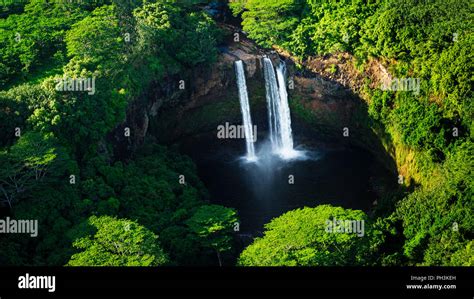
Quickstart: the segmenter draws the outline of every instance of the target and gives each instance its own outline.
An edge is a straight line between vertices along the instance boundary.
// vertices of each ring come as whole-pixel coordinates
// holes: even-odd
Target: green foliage
[[[474,222],[471,216],[471,212],[474,207],[472,199],[474,188],[473,178],[474,161],[472,157],[474,146],[470,141],[456,148],[448,154],[446,160],[441,167],[442,172],[435,185],[428,188],[421,188],[412,193],[398,204],[396,212],[397,217],[403,221],[404,234],[407,240],[404,249],[404,254],[414,263],[420,263],[428,265],[451,265],[464,251],[468,252],[467,247],[470,241],[474,227]],[[455,264],[462,263],[458,259]]]
[[[250,38],[254,39],[263,46],[268,47],[275,45],[283,47],[299,57],[315,54],[319,55],[337,51],[344,51],[353,50],[360,37],[359,32],[365,19],[372,13],[379,4],[364,0],[352,1],[348,0],[342,1],[312,1],[294,0],[260,1],[247,0],[249,1],[234,3],[231,7],[235,14],[242,12],[243,28],[248,33]]]
[[[474,61],[474,35],[471,34],[467,35],[460,35],[455,43],[439,54],[433,57],[433,68],[427,67],[426,72],[432,75],[430,83],[433,91],[436,95],[436,97],[442,99],[440,104],[443,109],[443,114],[447,117],[451,119],[461,118],[462,125],[467,128],[471,126],[474,115],[474,111],[472,91],[473,82],[472,73],[472,61]]]
[[[87,60],[89,59],[100,62],[111,61],[116,63],[122,59],[118,54],[121,50],[124,41],[120,35],[118,20],[114,12],[114,6],[104,6],[94,10],[91,15],[86,17],[74,24],[70,30],[66,34],[67,52],[69,56]]]
[[[146,146],[125,163],[98,154],[98,143],[107,145],[105,135],[124,121],[127,104],[144,96],[151,85],[158,86],[163,78],[214,62],[220,33],[213,21],[201,10],[187,3],[156,3],[145,1],[127,1],[71,2],[32,0],[23,7],[11,7],[0,21],[0,87],[8,90],[0,92],[1,200],[13,216],[38,219],[42,232],[37,238],[24,239],[13,236],[2,237],[2,264],[60,265],[66,263],[74,251],[72,247],[73,240],[82,240],[75,244],[86,251],[75,256],[71,263],[89,264],[113,262],[114,257],[104,256],[98,261],[88,254],[99,245],[80,239],[84,220],[91,215],[132,218],[155,233],[163,232],[163,247],[170,252],[171,263],[190,264],[208,264],[211,253],[201,252],[201,241],[185,223],[205,201],[207,194],[190,159],[158,147]],[[95,80],[95,92],[89,95],[87,91],[61,91],[57,89],[59,80],[81,78]],[[148,259],[121,261],[130,264],[163,264],[162,256],[154,260]],[[98,220],[93,220],[106,232],[116,228]],[[185,175],[186,185],[181,185],[178,181],[179,175]],[[21,138],[14,136],[16,127],[21,129]],[[14,253],[7,251],[15,248],[28,248]]]
[[[34,0],[26,5],[22,14],[10,14],[6,19],[0,19],[0,88],[4,87],[14,82],[20,82],[26,79],[30,79],[32,73],[41,69],[54,67],[63,64],[64,38],[65,31],[69,29],[71,25],[86,15],[88,11],[83,11],[78,5],[71,2],[52,2],[48,3],[42,0]]]
[[[474,266],[474,241],[471,240],[471,241],[466,244],[465,248],[462,248],[455,252],[451,257],[451,263],[449,264],[456,266]]]
[[[406,241],[403,250],[404,257],[394,255],[386,256],[380,263],[387,264],[406,259],[413,264],[438,265],[472,265],[472,246],[468,241],[473,238],[466,231],[472,231],[472,223],[468,216],[472,210],[472,173],[467,169],[472,169],[472,121],[474,113],[472,90],[473,35],[471,30],[473,17],[472,4],[466,0],[442,0],[426,1],[408,0],[356,1],[256,1],[248,0],[235,3],[231,7],[237,15],[241,12],[243,29],[262,46],[278,46],[303,59],[313,55],[322,55],[344,51],[351,53],[362,62],[374,57],[388,67],[393,78],[415,78],[420,81],[420,93],[415,94],[408,91],[369,91],[368,112],[373,127],[379,131],[385,131],[388,148],[403,147],[402,151],[412,150],[414,154],[417,174],[424,184],[400,201],[393,217],[395,222],[401,220]],[[246,254],[260,245],[269,237],[264,237],[246,250]],[[453,223],[459,223],[459,233],[452,230]],[[276,20],[277,25],[271,25],[272,20]]]
[[[393,105],[393,96],[388,92],[379,90],[375,90],[371,96],[370,101],[368,108],[368,113],[371,118],[375,120],[385,122],[388,120],[388,116],[390,115],[391,109]]]
[[[82,189],[83,198],[82,203],[86,213],[90,213],[98,215],[117,215],[124,218],[135,219],[152,231],[160,234],[162,247],[169,253],[171,261],[180,265],[199,264],[209,264],[211,254],[215,256],[215,251],[209,252],[210,245],[206,243],[206,239],[199,236],[188,226],[188,220],[195,217],[196,213],[205,202],[201,199],[207,199],[207,193],[196,174],[196,167],[189,158],[174,153],[160,146],[148,144],[138,151],[131,161],[126,164],[119,162],[110,165],[99,157],[90,160],[87,166],[83,168]],[[227,241],[230,240],[231,232],[227,229],[217,232],[216,238],[222,238],[219,249],[223,251]],[[207,216],[212,218],[214,212],[217,219],[227,219],[220,212],[219,206],[212,206],[216,210],[207,210]],[[180,184],[179,179],[183,174],[186,184]]]
[[[49,135],[43,135],[36,132],[25,132],[19,139],[8,151],[0,153],[2,168],[0,172],[0,184],[2,207],[10,207],[12,215],[21,219],[36,219],[40,230],[37,238],[26,238],[16,235],[10,235],[3,238],[0,250],[3,260],[2,264],[61,264],[70,254],[67,249],[70,245],[70,241],[65,235],[67,230],[71,228],[72,223],[78,220],[78,211],[75,206],[78,196],[77,192],[69,182],[69,174],[78,173],[77,164],[69,156],[66,150],[60,146],[55,138]],[[25,248],[17,252],[5,252],[9,246]]]
[[[219,34],[212,20],[202,12],[188,11],[186,7],[163,3],[146,4],[141,7],[117,5],[106,5],[96,8],[87,6],[81,14],[78,4],[64,5],[48,5],[37,2],[28,6],[25,14],[16,16],[21,19],[29,14],[48,19],[56,18],[60,12],[66,11],[70,19],[58,19],[61,30],[55,27],[50,28],[58,42],[49,41],[47,45],[57,45],[61,65],[65,64],[62,75],[51,77],[34,87],[36,94],[24,94],[28,102],[35,102],[33,96],[42,99],[35,103],[31,110],[21,115],[21,121],[30,114],[28,122],[35,129],[46,133],[51,131],[81,159],[85,155],[96,150],[93,145],[125,118],[125,109],[128,102],[141,95],[151,82],[160,80],[163,76],[174,74],[185,68],[212,62],[216,56],[216,45]],[[95,79],[96,92],[91,96],[86,92],[64,92],[55,90],[60,79],[79,78]],[[23,51],[31,55],[42,49],[33,43]],[[12,43],[5,46],[5,52],[16,48],[17,44],[13,44],[14,40],[8,40]],[[55,52],[51,50],[45,50],[44,57],[51,57]],[[17,109],[12,102],[8,104],[14,107],[4,107],[1,111]],[[66,61],[66,47],[70,61]],[[50,40],[40,35],[39,40]],[[16,55],[5,53],[5,56],[12,57]],[[47,30],[42,29],[41,34],[47,34]],[[123,32],[125,27],[131,32]],[[121,28],[120,23],[126,24]],[[26,73],[31,71],[25,68]]]
[[[438,106],[442,107],[441,116],[452,119],[451,124],[461,124],[466,128],[470,127],[474,111],[472,103],[472,77],[470,73],[473,54],[473,36],[470,30],[472,15],[468,1],[440,0],[427,3],[414,0],[354,1],[256,1],[248,0],[231,5],[237,13],[242,11],[243,27],[249,35],[264,47],[279,46],[302,58],[314,55],[321,55],[343,51],[351,52],[361,59],[366,59],[371,56],[398,61],[394,75],[416,77],[421,78],[423,91],[421,96],[426,97],[425,102],[435,100]],[[423,121],[432,122],[432,106],[423,104],[424,113],[429,119]],[[384,108],[382,119],[387,119],[388,111]],[[428,139],[435,136],[429,133],[422,138]],[[431,144],[440,142],[435,140],[430,140]],[[376,105],[384,104],[375,101]]]
[[[405,93],[399,93],[397,97],[397,106],[392,115],[393,119],[392,120],[397,129],[401,134],[403,143],[418,149],[423,148],[433,147],[438,150],[443,150],[446,146],[446,140],[444,134],[446,129],[442,127],[441,117],[438,106],[434,104],[429,104],[425,105],[412,97]]]
[[[2,5],[0,7],[0,18],[5,18],[9,16],[7,15],[14,14],[20,14],[24,11],[24,7],[26,3],[27,2],[21,1],[3,1]]]
[[[235,210],[206,203],[207,194],[190,159],[156,146],[145,146],[128,161],[118,161],[109,156],[97,154],[98,143],[109,147],[104,136],[124,121],[128,103],[148,97],[147,90],[160,85],[163,79],[185,74],[215,61],[221,34],[213,20],[192,3],[161,1],[100,1],[96,2],[31,0],[26,4],[12,4],[0,9],[0,89],[0,178],[0,197],[3,205],[15,218],[38,219],[41,232],[37,238],[23,238],[14,235],[0,236],[0,264],[20,265],[82,265],[157,265],[170,264],[191,265],[210,264],[232,248],[232,228],[237,219]],[[398,203],[394,214],[385,219],[369,220],[363,212],[325,206],[291,211],[269,223],[264,237],[259,238],[243,252],[239,260],[240,265],[359,265],[374,264],[473,265],[472,220],[472,120],[474,113],[472,97],[472,60],[473,56],[472,9],[468,0],[407,1],[403,0],[366,1],[243,0],[230,3],[232,11],[243,18],[243,30],[264,47],[279,46],[300,57],[347,51],[363,61],[373,56],[388,65],[393,76],[421,78],[420,95],[403,92],[373,91],[369,103],[369,115],[377,124],[387,127],[396,142],[416,151],[417,165],[426,181]],[[367,220],[364,238],[344,234],[328,234],[323,231],[324,220],[330,218]],[[62,92],[55,89],[58,79],[95,78],[96,92],[91,96],[85,92]],[[84,222],[88,217],[95,230],[91,231]],[[295,107],[308,117],[312,116],[301,106]],[[185,175],[186,185],[179,184],[179,175]],[[21,128],[21,138],[15,137],[15,128]],[[459,129],[459,136],[452,135],[453,128]],[[406,242],[400,242],[400,227]],[[76,183],[70,183],[71,175],[75,176]]]
[[[367,217],[362,211],[345,209],[328,205],[322,205],[315,208],[306,207],[288,212],[274,219],[265,226],[266,230],[262,238],[258,238],[242,252],[239,258],[239,265],[248,266],[308,266],[363,265],[370,262],[372,250],[371,245],[378,244],[380,240],[376,241],[380,236],[371,227]],[[353,233],[326,232],[327,225],[326,221],[334,219],[341,220],[354,220],[365,221],[365,236],[360,237]]]
[[[234,16],[238,16],[239,15],[244,11],[245,7],[246,0],[230,0],[228,4]]]
[[[162,3],[158,2],[146,4],[134,11],[134,16],[136,20],[136,24],[138,50],[145,60],[143,63],[149,66],[150,70],[156,73],[160,76],[165,72],[173,74],[185,67],[191,67],[200,64],[210,63],[215,60],[217,52],[216,45],[220,35],[213,22],[209,17],[201,12],[193,12],[187,13],[187,11],[176,6],[170,3]]]
[[[109,131],[116,126],[117,123],[125,118],[125,108],[127,103],[125,96],[114,90],[107,89],[111,82],[104,77],[99,77],[95,78],[90,72],[82,72],[84,78],[88,78],[96,80],[97,89],[94,95],[90,95],[86,92],[64,92],[54,90],[54,83],[52,79],[45,82],[44,93],[45,101],[35,109],[33,113],[28,120],[35,130],[46,132],[52,132],[64,143],[69,145],[72,150],[80,157]],[[96,112],[101,110],[101,114]]]
[[[31,92],[33,88],[29,85],[22,85],[17,88],[11,89],[7,92],[0,92],[0,147],[10,145],[14,141],[16,128],[25,128],[24,125],[26,121],[26,118],[29,113],[27,98],[23,96]]]
[[[294,0],[248,0],[245,4],[245,10],[242,15],[243,21],[242,23],[244,30],[248,32],[248,36],[255,40],[263,46],[270,47],[275,44],[284,44],[288,41],[289,37],[300,21],[300,16],[304,6],[304,1]]]
[[[235,210],[217,205],[204,205],[199,208],[190,219],[186,221],[187,224],[191,232],[197,236],[202,247],[206,248],[210,248],[216,251],[220,265],[222,265],[221,257],[220,254],[227,251],[231,250],[232,246],[232,238],[231,234],[235,225],[238,221],[237,214]]]
[[[384,3],[367,21],[363,26],[361,44],[357,51],[373,56],[380,56],[386,59],[394,59],[398,61],[398,66],[395,71],[396,76],[416,76],[422,79],[423,100],[417,99],[422,104],[412,103],[419,106],[416,110],[406,111],[401,104],[397,120],[401,120],[401,114],[408,118],[419,118],[421,122],[432,123],[428,126],[442,126],[446,122],[441,118],[447,118],[450,128],[463,126],[465,130],[470,127],[474,111],[472,104],[472,85],[473,81],[470,71],[473,55],[473,38],[468,20],[472,20],[472,11],[468,9],[469,4],[462,1],[434,1],[430,3],[415,1],[402,1],[395,0]],[[432,130],[426,129],[423,138],[439,145],[438,137],[432,134]],[[433,117],[434,105],[425,105],[427,101],[436,103],[441,109],[436,112],[439,116]],[[408,144],[413,145],[409,140],[408,131],[402,129],[402,136]],[[413,97],[410,101],[418,101]]]
[[[59,148],[55,148],[55,140],[50,136],[44,136],[34,132],[32,133],[26,133],[19,139],[17,143],[10,148],[8,152],[0,152],[0,159],[2,162],[2,167],[0,171],[0,189],[2,193],[2,203],[6,204],[11,208],[19,200],[33,188],[38,188],[39,183],[42,182],[47,175],[62,175],[65,169],[64,165],[57,165],[68,158],[66,154]]]
[[[406,60],[417,57],[424,56],[424,60],[430,59],[428,56],[452,45],[454,32],[461,36],[466,34],[470,27],[467,21],[473,16],[469,8],[469,1],[450,0],[446,1],[440,0],[425,2],[413,0],[384,0],[381,5],[367,21],[363,28],[363,45],[371,55]]]
[[[322,1],[314,2],[308,1],[308,12],[303,20],[296,29],[291,41],[287,47],[297,55],[303,56],[315,54],[319,55],[341,51],[353,51],[360,38],[360,31],[363,21],[372,13],[378,4],[363,0],[355,1],[348,0],[344,1]]]
[[[157,240],[159,238],[149,230],[133,221],[106,216],[98,217],[93,216],[87,221],[98,230],[90,236],[84,237],[79,239],[74,242],[74,247],[84,250],[73,255],[67,265],[72,266],[157,266],[167,264],[168,258],[161,248]]]

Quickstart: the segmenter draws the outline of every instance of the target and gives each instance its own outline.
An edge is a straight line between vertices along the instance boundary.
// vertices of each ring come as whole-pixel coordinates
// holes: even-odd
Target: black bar
[[[4,299],[21,297],[38,298],[38,296],[56,298],[98,298],[111,297],[144,298],[148,296],[155,298],[237,298],[266,297],[273,298],[280,296],[287,298],[425,298],[474,298],[472,267],[329,267],[307,268],[248,268],[244,267],[228,268],[202,268],[164,267],[160,268],[64,267],[0,267],[0,298]],[[26,274],[39,276],[54,275],[56,280],[56,290],[51,293],[44,289],[18,289],[18,277]],[[407,290],[407,284],[427,284],[425,283],[455,285],[457,289],[439,290],[426,289],[420,290]],[[455,280],[413,281],[411,276],[440,277],[455,276]]]

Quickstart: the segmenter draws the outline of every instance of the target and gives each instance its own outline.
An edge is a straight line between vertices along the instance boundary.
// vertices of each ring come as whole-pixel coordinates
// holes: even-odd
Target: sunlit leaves
[[[89,218],[89,224],[95,227],[96,232],[89,236],[77,239],[73,246],[84,251],[74,254],[68,264],[70,266],[156,266],[165,264],[169,261],[167,256],[160,247],[157,236],[144,227],[133,221],[106,216],[98,217],[93,216]]]
[[[326,229],[327,225],[326,221],[334,219],[367,221],[367,217],[362,211],[354,210],[346,210],[342,208],[325,205],[321,205],[314,208],[307,207],[288,212],[279,217],[275,218],[265,226],[266,230],[263,237],[255,239],[254,243],[247,247],[241,254],[239,258],[239,264],[245,266],[314,266],[347,265],[359,265],[367,263],[370,255],[369,246],[372,234],[372,228],[365,222],[365,233],[363,238],[352,233],[328,233]]]

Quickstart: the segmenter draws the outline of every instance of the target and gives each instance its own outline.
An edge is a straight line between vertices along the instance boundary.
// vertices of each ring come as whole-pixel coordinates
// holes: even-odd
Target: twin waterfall
[[[276,75],[272,61],[268,58],[264,56],[263,63],[266,95],[269,130],[269,135],[273,153],[277,154],[284,159],[289,159],[297,156],[298,152],[293,149],[293,141],[291,125],[291,121],[285,77],[286,67],[284,63],[280,63],[276,69]],[[253,142],[252,119],[251,121],[250,109],[247,90],[245,80],[244,68],[241,60],[235,62],[236,69],[237,83],[239,91],[240,102],[247,148],[247,160],[255,161],[257,159]]]

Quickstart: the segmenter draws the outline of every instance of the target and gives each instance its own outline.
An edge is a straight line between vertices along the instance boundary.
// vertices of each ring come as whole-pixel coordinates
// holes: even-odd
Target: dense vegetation
[[[397,263],[434,265],[470,265],[474,264],[473,239],[474,220],[471,215],[474,207],[472,178],[474,145],[472,141],[474,110],[472,92],[473,80],[472,76],[474,36],[471,29],[474,11],[469,1],[457,0],[438,0],[428,1],[404,0],[358,1],[246,0],[231,2],[234,14],[242,17],[243,30],[253,39],[266,48],[273,46],[287,51],[303,64],[308,57],[349,52],[356,58],[356,67],[363,70],[370,61],[376,59],[384,64],[394,78],[407,78],[420,79],[419,93],[414,90],[385,90],[368,88],[370,81],[362,92],[367,100],[370,119],[366,125],[381,133],[381,138],[388,138],[388,143],[396,148],[395,156],[404,184],[415,188],[414,192],[403,194],[388,200],[399,202],[389,211],[391,227],[402,226],[397,235],[404,246],[400,250],[402,256],[393,261]],[[241,258],[246,263],[251,259],[253,264],[279,264],[278,259],[271,261],[257,253],[250,259],[251,252],[247,249]],[[263,247],[278,230],[278,224],[274,220],[263,240],[258,240],[250,248]]]
[[[214,20],[192,1],[113,0],[95,1],[55,1],[32,0],[13,3],[0,7],[0,206],[2,214],[21,219],[38,219],[40,232],[37,238],[26,238],[16,234],[0,235],[0,265],[134,265],[147,266],[170,265],[231,265],[235,262],[234,230],[239,218],[235,210],[207,203],[208,195],[190,159],[149,140],[128,159],[114,156],[109,134],[124,122],[129,104],[140,99],[150,87],[214,62],[222,35]],[[372,60],[383,62],[394,78],[420,78],[420,93],[369,89],[359,91],[367,99],[369,119],[365,125],[380,133],[395,149],[395,157],[405,186],[399,194],[387,195],[388,208],[373,215],[326,205],[290,211],[267,224],[264,236],[258,238],[240,254],[237,264],[242,266],[391,265],[474,265],[473,174],[474,165],[472,80],[473,38],[472,29],[473,9],[468,0],[379,0],[308,1],[302,0],[242,0],[229,3],[233,12],[242,18],[243,30],[261,46],[284,49],[303,64],[307,57],[345,52],[353,55],[360,71]],[[328,234],[324,232],[325,220],[334,218],[366,221],[364,238],[348,234]],[[58,90],[58,82],[70,78],[95,79],[95,90],[68,92]]]
[[[73,255],[68,263],[71,266],[143,266],[157,266],[166,264],[168,260],[166,255],[160,247],[157,241],[157,236],[147,229],[130,220],[120,220],[105,216],[99,218],[92,216],[89,221],[93,225],[98,229],[93,238],[87,237],[79,239],[74,242],[74,246],[78,248],[85,249],[84,251]]]
[[[370,222],[364,212],[356,210],[348,210],[338,207],[332,207],[328,205],[321,205],[314,208],[306,208],[294,210],[274,219],[266,225],[266,231],[264,237],[258,238],[241,253],[238,264],[248,266],[310,266],[353,265],[369,265],[375,263],[373,258],[378,246],[383,242],[384,237],[380,231],[373,227],[377,227]],[[364,236],[354,233],[327,233],[327,221],[364,221]]]
[[[206,204],[208,195],[198,177],[193,161],[163,147],[149,144],[144,146],[128,160],[121,161],[111,155],[111,146],[105,136],[125,119],[127,105],[139,97],[152,84],[158,84],[162,79],[214,61],[220,34],[212,19],[192,5],[150,1],[100,1],[88,2],[35,0],[2,11],[0,22],[0,113],[1,122],[0,157],[0,195],[3,209],[9,216],[20,219],[38,219],[40,231],[38,238],[24,238],[15,235],[1,236],[1,264],[46,265],[107,265],[216,264],[230,260],[227,254],[233,245],[232,226],[238,221],[235,210]],[[92,95],[89,91],[66,92],[57,90],[57,84],[64,78],[94,78],[96,89]],[[110,238],[121,240],[119,247],[111,248]]]

